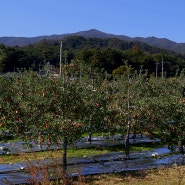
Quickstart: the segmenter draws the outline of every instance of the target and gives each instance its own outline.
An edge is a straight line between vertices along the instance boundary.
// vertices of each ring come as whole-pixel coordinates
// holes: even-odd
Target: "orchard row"
[[[67,75],[63,75],[59,78],[47,77],[42,77],[33,72],[23,72],[13,77],[0,77],[0,129],[8,129],[13,136],[28,141],[34,141],[39,144],[45,143],[49,146],[58,143],[63,142],[64,154],[64,165],[66,161],[67,144],[75,142],[85,134],[89,133],[89,141],[94,133],[109,133],[114,136],[115,132],[127,137],[130,133],[136,134],[145,133],[160,138],[170,146],[173,147],[179,141],[185,139],[185,106],[184,99],[185,76],[182,74],[177,77],[171,78],[162,78],[148,77],[147,74],[137,73],[119,76],[119,78],[111,77],[106,74],[94,73],[93,75],[89,73],[76,77],[71,78]]]

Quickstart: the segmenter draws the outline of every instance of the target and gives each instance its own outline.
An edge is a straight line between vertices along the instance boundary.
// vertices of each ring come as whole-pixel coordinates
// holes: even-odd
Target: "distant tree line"
[[[149,74],[155,74],[157,69],[159,76],[161,72],[161,63],[163,59],[164,63],[164,72],[166,76],[172,76],[181,71],[185,66],[185,56],[179,55],[172,51],[150,46],[144,43],[135,41],[131,42],[126,41],[113,38],[108,39],[92,38],[86,38],[78,36],[70,36],[63,39],[63,45],[62,62],[69,64],[75,62],[80,62],[93,68],[96,68],[100,70],[104,69],[106,71],[111,74],[115,72],[118,73],[122,73],[125,65],[129,65],[132,69],[137,70],[143,69],[148,71]],[[19,69],[31,69],[37,71],[39,71],[45,64],[49,63],[59,69],[60,51],[59,53],[60,45],[60,40],[43,40],[37,43],[22,47],[7,47],[1,44],[0,47],[0,72],[11,72],[16,71]]]

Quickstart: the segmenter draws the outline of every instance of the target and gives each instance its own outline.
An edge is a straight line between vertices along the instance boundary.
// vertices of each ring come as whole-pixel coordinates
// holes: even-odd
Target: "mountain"
[[[146,44],[157,47],[166,49],[174,51],[177,53],[181,54],[185,54],[185,43],[180,43],[174,42],[168,39],[164,38],[149,37],[145,38],[139,37],[134,37],[136,38],[132,38],[135,40],[146,43]]]
[[[123,35],[117,35],[105,33],[95,29],[91,29],[91,30],[76,32],[77,33],[72,33],[57,35],[44,36],[32,37],[0,37],[0,43],[4,44],[6,46],[23,46],[35,43],[40,41],[44,39],[47,39],[60,40],[67,36],[73,35],[86,37],[93,38],[117,38],[122,40],[131,41],[137,41],[145,43],[149,45],[174,51],[177,53],[185,55],[185,43],[178,43],[165,38],[147,37],[148,38],[138,37],[134,37],[134,38]]]
[[[77,33],[72,33],[57,35],[44,36],[32,37],[0,37],[0,43],[5,45],[6,46],[23,46],[35,43],[40,41],[44,39],[48,39],[57,40],[63,39],[65,37],[72,35],[80,36],[84,37],[95,38],[116,38],[114,37],[124,40],[129,40],[133,39],[131,37],[115,35],[113,34],[108,34],[95,29],[91,29],[91,30],[76,32]]]

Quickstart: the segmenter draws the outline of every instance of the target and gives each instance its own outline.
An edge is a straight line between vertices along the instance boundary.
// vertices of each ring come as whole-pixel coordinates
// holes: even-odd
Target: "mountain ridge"
[[[19,47],[25,46],[31,44],[33,44],[45,39],[59,40],[64,38],[65,37],[73,35],[85,37],[94,38],[116,38],[122,40],[129,41],[137,41],[145,43],[151,46],[153,46],[157,47],[174,51],[177,53],[185,55],[185,43],[178,43],[170,40],[166,38],[158,38],[153,36],[151,37],[131,37],[123,35],[117,35],[103,32],[96,29],[90,29],[90,30],[75,32],[77,33],[70,33],[62,34],[56,35],[58,34],[47,35],[32,37],[0,37],[0,43],[6,46],[21,46]]]

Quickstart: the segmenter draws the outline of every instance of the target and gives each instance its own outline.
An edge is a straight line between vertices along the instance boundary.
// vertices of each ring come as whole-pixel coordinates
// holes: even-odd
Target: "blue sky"
[[[93,29],[97,29],[104,32],[109,33],[129,36],[134,37],[145,37],[154,36],[160,38],[167,38],[173,41],[180,42],[185,42],[185,24],[184,20],[185,16],[185,0],[177,0],[179,1],[171,0],[0,0],[0,37],[7,36],[16,36],[31,37],[45,35],[71,33]]]

